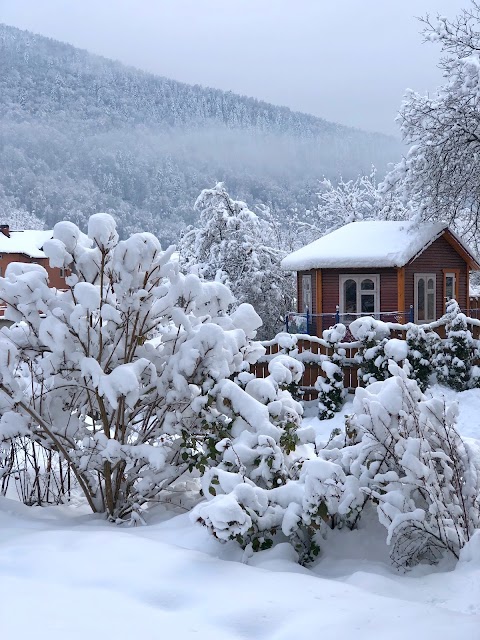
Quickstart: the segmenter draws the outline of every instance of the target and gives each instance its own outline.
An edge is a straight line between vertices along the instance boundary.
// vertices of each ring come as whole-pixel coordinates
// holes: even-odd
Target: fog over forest
[[[0,54],[5,63],[0,80],[0,140],[3,150],[0,160],[0,202],[4,217],[13,220],[29,219],[29,225],[51,225],[64,218],[83,225],[93,212],[103,210],[115,213],[122,235],[144,228],[158,234],[164,244],[175,240],[181,228],[193,220],[193,203],[201,190],[223,180],[234,197],[246,200],[251,208],[263,203],[284,217],[315,208],[320,180],[324,177],[347,179],[369,171],[373,163],[381,176],[389,163],[399,159],[401,143],[387,135],[367,133],[229,92],[189,85],[135,70],[56,41],[3,25],[0,29]]]

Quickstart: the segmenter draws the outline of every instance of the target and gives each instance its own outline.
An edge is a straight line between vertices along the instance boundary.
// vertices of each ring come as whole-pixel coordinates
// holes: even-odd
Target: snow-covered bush
[[[455,431],[456,405],[446,407],[440,399],[424,397],[417,382],[408,377],[409,367],[389,361],[390,378],[357,390],[354,401],[354,414],[348,418],[345,433],[334,433],[324,448],[300,447],[292,454],[282,450],[278,432],[271,431],[272,441],[259,440],[250,429],[239,433],[236,441],[228,440],[225,460],[203,477],[208,500],[196,507],[193,518],[208,528],[220,540],[236,540],[244,547],[251,544],[254,550],[270,547],[277,540],[289,538],[299,552],[302,561],[310,560],[319,553],[319,535],[328,528],[355,527],[361,517],[376,514],[387,530],[387,544],[391,546],[392,561],[398,566],[409,567],[421,562],[435,563],[447,551],[458,557],[460,550],[480,525],[480,462],[477,454]],[[297,434],[302,442],[305,438],[300,429]]]
[[[422,391],[425,391],[435,367],[434,362],[435,355],[439,348],[440,343],[440,339],[437,333],[429,330],[419,325],[413,325],[407,330],[406,339],[408,347],[408,360],[410,367],[410,376],[416,380]]]
[[[358,374],[359,381],[365,386],[377,381],[384,380],[388,375],[388,358],[385,352],[385,345],[387,344],[390,331],[386,324],[371,317],[367,316],[359,318],[350,324],[350,331],[355,339],[361,342],[356,358],[359,365]]]
[[[68,292],[49,288],[47,272],[39,265],[11,263],[0,280],[0,298],[6,302],[5,317],[16,323],[0,332],[0,439],[6,441],[25,436],[60,454],[69,465],[93,512],[106,512],[110,518],[136,517],[143,506],[157,501],[162,490],[172,486],[186,472],[196,467],[205,472],[202,455],[222,438],[231,437],[232,427],[236,437],[247,423],[254,425],[259,443],[250,445],[262,461],[262,469],[272,464],[281,477],[284,468],[267,452],[272,434],[280,433],[275,421],[282,425],[281,435],[293,431],[299,416],[287,392],[276,391],[267,404],[256,399],[260,390],[248,394],[229,378],[247,369],[265,350],[250,339],[262,322],[250,305],[241,305],[229,316],[227,312],[234,298],[222,283],[203,282],[196,275],[182,275],[177,262],[171,259],[174,247],[162,252],[159,241],[149,233],[139,233],[119,242],[113,218],[105,214],[91,216],[87,236],[70,222],[56,224],[53,237],[43,247],[53,267],[70,269]]]
[[[341,451],[341,467],[357,478],[362,492],[376,504],[379,520],[388,529],[387,544],[392,546],[391,558],[398,566],[411,566],[420,562],[436,563],[443,552],[449,551],[457,557],[460,550],[480,524],[480,463],[476,456],[455,430],[457,405],[446,407],[440,399],[424,397],[417,382],[408,378],[408,372],[391,362],[389,366],[392,378],[357,391],[354,402],[354,414],[348,423],[356,443]]]
[[[330,357],[326,359],[320,364],[326,376],[319,376],[315,384],[315,388],[319,391],[318,399],[319,407],[318,415],[320,420],[330,419],[339,410],[343,403],[345,395],[343,369],[345,362],[345,350],[338,346],[345,337],[346,333],[346,327],[340,323],[323,332],[323,337],[329,345],[332,352]]]
[[[458,304],[455,300],[451,300],[447,303],[446,314],[446,338],[440,345],[434,360],[438,381],[458,391],[464,390],[470,387],[472,360],[474,347],[471,333],[468,328],[466,317],[460,310]]]
[[[332,418],[342,405],[344,400],[345,392],[343,378],[343,372],[340,367],[332,362],[326,360],[320,364],[325,373],[325,377],[319,376],[315,384],[315,388],[319,391],[318,400],[318,416],[320,420],[324,420]]]
[[[221,281],[229,287],[235,298],[235,304],[248,303],[252,304],[262,319],[263,325],[259,336],[265,339],[272,338],[283,326],[286,313],[291,310],[295,293],[293,276],[281,269],[280,262],[286,252],[278,248],[272,227],[250,210],[244,202],[233,200],[227,192],[223,183],[218,183],[214,188],[203,190],[195,204],[195,209],[200,213],[198,224],[187,229],[182,238],[179,247],[180,262],[184,271],[197,273],[203,279]]]
[[[220,540],[236,540],[244,547],[251,544],[254,550],[271,546],[274,534],[281,524],[285,508],[275,501],[274,492],[288,483],[298,472],[295,456],[291,456],[299,442],[298,432],[302,409],[284,389],[295,380],[299,380],[303,372],[302,365],[288,356],[280,355],[269,362],[269,377],[257,380],[252,374],[242,373],[238,377],[245,391],[231,382],[224,381],[220,395],[222,399],[221,408],[229,420],[225,438],[216,443],[210,458],[205,460],[205,466],[209,467],[202,477],[202,488],[207,501],[198,505],[193,512],[193,519],[208,528],[211,533]]]

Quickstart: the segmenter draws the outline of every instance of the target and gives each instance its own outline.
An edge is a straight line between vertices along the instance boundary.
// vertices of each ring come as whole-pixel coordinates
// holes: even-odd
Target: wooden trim
[[[480,270],[480,264],[476,260],[463,245],[449,229],[444,230],[444,238],[455,250],[464,260],[470,268],[472,270]]]
[[[470,310],[470,271],[468,267],[467,266],[466,275],[466,305],[467,315]]]
[[[445,304],[446,295],[445,297],[446,287],[446,276],[449,272],[455,275],[455,298],[458,302],[459,296],[459,284],[461,269],[452,269],[442,268],[443,276],[443,287],[442,291],[443,295],[443,301]],[[469,271],[468,266],[467,268],[467,274]],[[468,287],[467,290],[468,292]]]
[[[297,299],[296,304],[297,310],[296,308],[297,313],[300,313],[301,295],[301,289],[300,285],[301,281],[301,272],[296,272],[297,282],[297,290],[296,288],[297,294]]]
[[[323,313],[323,302],[322,279],[322,273],[321,269],[315,270],[316,282],[316,313],[319,314]]]
[[[403,324],[406,319],[403,313],[406,313],[405,304],[405,268],[400,266],[397,270],[397,304],[398,310],[401,314],[400,319],[400,323]]]

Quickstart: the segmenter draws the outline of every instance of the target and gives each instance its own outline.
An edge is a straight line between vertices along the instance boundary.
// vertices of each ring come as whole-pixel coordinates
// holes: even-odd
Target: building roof
[[[44,258],[46,257],[42,249],[44,242],[53,237],[53,230],[25,230],[23,231],[11,231],[9,236],[0,233],[0,254],[9,254],[14,253],[23,254],[32,258]]]
[[[447,227],[446,223],[418,223],[411,221],[358,221],[346,225],[332,232],[288,255],[282,261],[282,268],[291,271],[302,271],[318,268],[363,268],[402,267],[422,252],[439,237],[446,232],[451,243],[470,265],[474,269],[480,268],[470,250]]]

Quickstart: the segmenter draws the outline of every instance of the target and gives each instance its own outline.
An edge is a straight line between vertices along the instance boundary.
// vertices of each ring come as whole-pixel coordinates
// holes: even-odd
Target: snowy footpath
[[[385,529],[336,533],[335,539],[325,540],[321,558],[312,570],[297,565],[291,547],[285,544],[249,557],[233,544],[221,545],[199,526],[191,523],[187,513],[168,518],[160,512],[148,527],[118,528],[84,511],[82,507],[28,508],[4,497],[0,501],[0,626],[2,639],[69,640],[183,639],[228,640],[239,639],[304,640],[326,638],[330,640],[365,639],[480,640],[480,533],[467,545],[457,566],[419,567],[407,574],[399,574],[389,564],[384,543]],[[479,390],[462,393],[459,430],[466,436],[480,438],[480,396]],[[340,419],[339,415],[327,424],[307,417],[305,422],[326,432]]]

